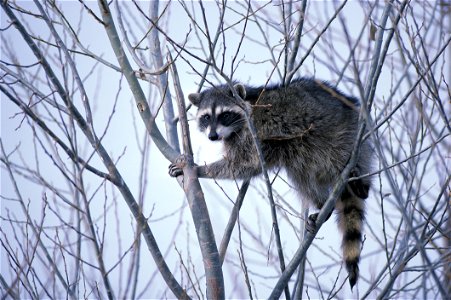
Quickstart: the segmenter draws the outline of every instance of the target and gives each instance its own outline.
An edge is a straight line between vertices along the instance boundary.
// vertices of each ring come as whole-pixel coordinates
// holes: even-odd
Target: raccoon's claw
[[[311,233],[315,233],[317,230],[317,225],[316,223],[319,213],[315,213],[310,215],[309,216],[306,223],[306,230]],[[324,222],[326,222],[330,217],[332,213],[332,211],[326,218]]]
[[[306,223],[306,230],[311,233],[314,234],[317,229],[316,222],[318,215],[318,213],[316,213],[309,215],[309,216]]]
[[[183,169],[186,165],[186,159],[184,155],[182,155],[178,157],[175,162],[169,165],[169,172],[168,172],[171,177],[176,177],[182,175],[183,175]]]
[[[170,164],[168,174],[172,177],[176,177],[182,175],[183,175],[183,171],[182,168],[181,168],[175,164]]]

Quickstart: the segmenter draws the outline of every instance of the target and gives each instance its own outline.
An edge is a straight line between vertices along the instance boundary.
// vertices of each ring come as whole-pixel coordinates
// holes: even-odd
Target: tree
[[[228,2],[151,2],[85,1],[73,2],[37,1],[2,1],[2,49],[0,86],[2,110],[1,160],[2,164],[1,261],[0,290],[3,298],[89,298],[201,298],[314,297],[443,298],[450,298],[450,150],[450,4],[444,1],[430,2],[389,1],[363,2]],[[304,220],[308,210],[292,192],[283,170],[267,170],[261,180],[239,182],[199,180],[192,171],[193,164],[214,159],[211,148],[201,147],[204,141],[194,130],[193,114],[183,95],[222,82],[237,80],[251,84],[288,83],[299,75],[321,78],[362,99],[361,115],[361,139],[372,139],[377,157],[373,174],[373,187],[369,200],[359,284],[351,291],[346,283],[333,220],[324,224],[316,235],[304,232]],[[352,157],[318,218],[320,226],[333,206],[340,187],[347,183]],[[179,157],[183,152],[189,162],[178,182],[166,175],[168,165]]]

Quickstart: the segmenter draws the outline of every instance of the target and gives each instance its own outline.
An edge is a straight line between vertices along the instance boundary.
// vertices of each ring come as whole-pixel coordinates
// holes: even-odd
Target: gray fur
[[[266,165],[270,169],[284,168],[300,196],[320,209],[324,204],[333,185],[349,159],[357,133],[359,101],[342,93],[328,84],[307,78],[299,78],[287,86],[249,87],[238,84],[234,86],[239,96],[245,100],[244,104],[235,100],[228,86],[224,85],[211,88],[199,93],[189,95],[189,99],[198,109],[198,121],[200,130],[206,133],[211,140],[223,140],[225,148],[225,159],[205,166],[197,167],[199,177],[239,179],[251,178],[260,174],[261,170],[254,143],[244,117],[244,110],[248,111],[257,131]],[[358,263],[360,255],[361,235],[364,216],[364,200],[368,195],[370,181],[366,177],[349,183],[336,205],[339,227],[343,233],[343,254],[352,288],[358,279]],[[357,164],[352,176],[369,173],[372,153],[370,142],[364,141]],[[170,175],[176,176],[181,174],[181,169],[175,165],[171,165]],[[316,218],[312,216],[313,223]]]

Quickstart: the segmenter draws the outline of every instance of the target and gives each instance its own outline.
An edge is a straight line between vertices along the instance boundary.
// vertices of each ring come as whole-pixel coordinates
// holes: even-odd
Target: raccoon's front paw
[[[178,157],[175,162],[169,165],[169,172],[168,172],[171,177],[176,177],[182,175],[183,175],[183,168],[187,165],[186,158],[184,155],[182,155]]]
[[[315,213],[310,215],[309,216],[306,223],[306,230],[309,232],[313,234],[317,230],[316,221],[319,213]]]

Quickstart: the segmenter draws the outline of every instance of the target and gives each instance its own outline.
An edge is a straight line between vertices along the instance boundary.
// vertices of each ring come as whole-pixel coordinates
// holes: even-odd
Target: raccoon
[[[328,83],[310,78],[299,78],[286,85],[280,85],[253,87],[236,83],[233,88],[244,101],[238,102],[233,95],[228,85],[215,86],[200,93],[193,93],[188,96],[189,101],[198,108],[197,120],[200,131],[204,132],[211,141],[223,141],[225,153],[224,159],[208,165],[196,166],[198,176],[219,179],[248,179],[261,174],[261,167],[256,148],[245,118],[245,109],[250,117],[255,127],[267,169],[277,170],[284,167],[292,184],[301,198],[321,209],[327,199],[333,185],[349,159],[357,135],[360,102],[355,98],[345,95]],[[343,256],[349,276],[351,290],[358,280],[359,272],[358,264],[360,257],[365,206],[364,200],[368,197],[370,182],[368,176],[348,183],[336,205],[338,227],[343,233],[342,248]],[[362,143],[358,161],[350,177],[357,177],[370,171],[372,152],[371,143],[367,140]],[[179,163],[169,165],[169,174],[175,177],[183,173]],[[316,213],[309,216],[307,229],[311,232],[315,230]]]

